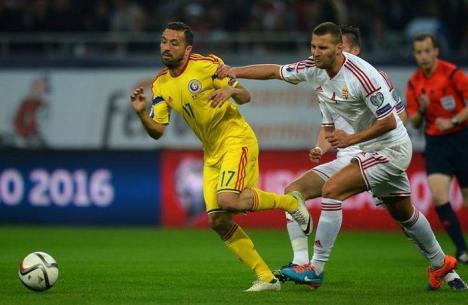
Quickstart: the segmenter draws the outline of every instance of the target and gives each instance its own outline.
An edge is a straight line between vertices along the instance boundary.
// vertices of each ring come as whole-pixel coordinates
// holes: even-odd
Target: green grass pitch
[[[325,281],[321,288],[314,291],[305,286],[286,283],[279,292],[243,293],[254,279],[254,275],[234,257],[211,230],[162,230],[147,228],[86,228],[30,227],[2,226],[0,230],[0,305],[42,304],[51,305],[77,304],[81,305],[94,304],[133,304],[137,305],[154,304],[220,304],[224,305],[263,304],[354,304],[358,305],[375,304],[428,304],[433,305],[468,304],[468,293],[451,291],[445,284],[440,291],[425,291],[427,262],[419,255],[414,246],[401,233],[370,233],[342,232],[338,238],[332,257],[326,268]],[[54,287],[48,291],[40,293],[29,291],[19,281],[17,271],[20,260],[30,252],[41,249],[55,257],[60,267],[59,279]],[[259,251],[272,268],[285,264],[292,258],[286,231],[247,230]],[[453,247],[444,235],[439,235],[440,244],[450,253]],[[458,273],[468,280],[468,265],[458,267]]]

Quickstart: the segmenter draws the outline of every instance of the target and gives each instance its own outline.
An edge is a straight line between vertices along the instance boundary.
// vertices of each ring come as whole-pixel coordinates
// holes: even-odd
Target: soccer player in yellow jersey
[[[210,226],[221,238],[229,249],[244,263],[255,272],[258,278],[247,291],[280,290],[280,284],[256,250],[251,240],[238,224],[233,221],[232,215],[237,212],[276,209],[286,210],[298,222],[305,233],[309,234],[312,229],[311,219],[299,192],[283,195],[262,191],[256,188],[259,173],[258,164],[258,144],[254,132],[240,113],[236,104],[244,104],[250,102],[250,93],[234,79],[228,78],[219,79],[216,75],[217,68],[223,64],[222,60],[214,55],[204,56],[192,53],[193,33],[188,26],[180,22],[172,22],[167,25],[161,37],[160,48],[162,62],[166,66],[156,77],[153,83],[151,112],[147,112],[147,102],[142,88],[135,89],[130,98],[132,105],[148,134],[155,139],[160,139],[170,121],[170,113],[172,109],[182,116],[203,144],[204,156],[203,186],[205,203]]]

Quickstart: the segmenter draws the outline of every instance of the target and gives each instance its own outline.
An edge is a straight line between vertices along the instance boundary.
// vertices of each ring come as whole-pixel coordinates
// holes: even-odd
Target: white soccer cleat
[[[309,235],[312,231],[313,227],[312,223],[312,219],[304,202],[304,200],[301,193],[297,191],[292,192],[288,194],[291,195],[298,201],[298,205],[297,209],[289,213],[293,219],[297,222],[304,233],[304,234]]]
[[[245,290],[245,292],[251,292],[270,291],[278,291],[281,289],[281,285],[279,281],[275,279],[273,283],[271,282],[266,282],[259,280],[257,280],[253,282],[251,287]]]
[[[468,286],[458,274],[455,270],[452,270],[452,271],[446,274],[444,278],[444,279],[448,285],[452,290],[459,291],[464,291],[468,290]]]

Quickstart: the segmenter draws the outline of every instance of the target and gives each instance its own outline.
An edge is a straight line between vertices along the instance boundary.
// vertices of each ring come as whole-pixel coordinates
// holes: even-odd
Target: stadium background
[[[155,142],[146,135],[129,106],[128,97],[133,88],[143,85],[148,93],[152,78],[161,67],[158,50],[160,31],[169,20],[184,20],[196,31],[194,49],[201,54],[215,53],[231,65],[262,63],[289,63],[309,56],[308,43],[312,26],[327,20],[360,26],[363,37],[363,57],[390,75],[400,93],[404,96],[406,80],[414,69],[410,45],[411,37],[422,30],[435,32],[442,40],[442,56],[467,70],[468,64],[467,1],[353,1],[339,0],[295,1],[279,0],[273,1],[251,0],[234,1],[221,4],[216,1],[125,1],[12,0],[0,2],[0,224],[125,225],[168,227],[206,227],[201,187],[202,156],[199,144],[180,118],[175,116],[167,133],[161,141]],[[293,86],[277,81],[241,81],[253,94],[252,103],[240,108],[256,131],[260,141],[261,187],[267,190],[281,192],[286,184],[309,167],[306,150],[313,144],[320,125],[320,113],[308,85]],[[398,230],[382,208],[375,208],[368,194],[362,194],[345,201],[343,228],[358,230]],[[415,150],[409,174],[413,190],[413,200],[436,228],[441,228],[432,208],[421,154],[424,144],[422,132],[409,128]],[[239,222],[247,227],[284,228],[284,219],[280,211],[239,216]],[[462,210],[460,189],[454,184],[451,195],[455,210],[459,213],[464,231],[468,230],[468,211]],[[319,201],[313,200],[308,205],[316,220],[319,214]]]

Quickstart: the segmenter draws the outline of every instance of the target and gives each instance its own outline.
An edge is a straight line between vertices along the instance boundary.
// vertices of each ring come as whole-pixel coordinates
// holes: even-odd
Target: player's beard
[[[179,67],[182,64],[184,56],[183,55],[179,57],[174,58],[174,57],[171,58],[163,57],[163,54],[161,54],[161,60],[166,67],[170,69],[174,69]]]
[[[318,63],[316,60],[316,67],[320,69],[329,69],[332,65],[334,59],[329,57],[321,57]]]

